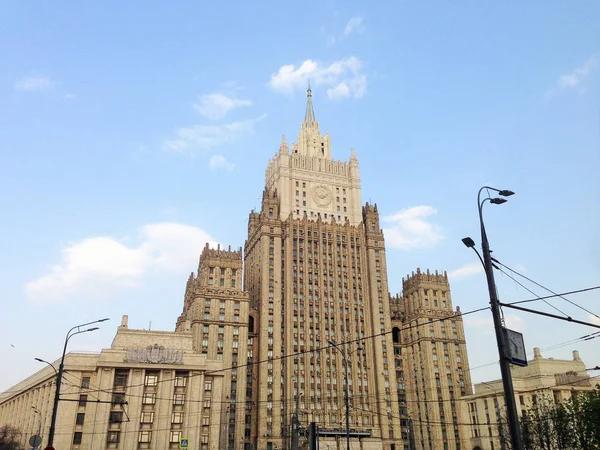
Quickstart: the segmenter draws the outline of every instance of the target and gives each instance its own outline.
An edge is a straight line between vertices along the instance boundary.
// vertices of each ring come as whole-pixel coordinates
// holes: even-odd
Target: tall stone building
[[[462,316],[458,307],[453,311],[450,289],[447,274],[425,272],[418,271],[403,279],[403,296],[390,297],[398,396],[400,400],[398,406],[402,421],[404,438],[412,443],[409,448],[417,450],[452,449],[466,449],[468,441],[461,418],[463,405],[459,397],[471,394],[471,381]]]
[[[253,355],[248,353],[248,343],[253,341],[249,333],[249,307],[248,296],[242,289],[242,250],[232,251],[219,248],[211,250],[207,243],[202,252],[196,278],[192,272],[186,286],[183,311],[177,322],[176,332],[192,331],[194,350],[209,360],[222,360],[227,370],[222,371],[227,389],[223,399],[226,404],[222,411],[221,423],[226,432],[222,433],[221,448],[240,449],[233,444],[244,440],[244,428],[236,425],[245,423],[244,407],[246,398],[247,357]]]
[[[389,297],[384,234],[380,227],[378,205],[362,204],[358,158],[352,149],[347,161],[333,160],[329,135],[322,135],[315,115],[309,88],[305,116],[296,145],[283,138],[279,150],[268,164],[260,211],[250,212],[244,249],[203,248],[196,274],[191,273],[186,285],[183,308],[173,333],[129,329],[125,318],[111,347],[95,357],[72,354],[67,358],[69,372],[78,377],[59,409],[60,446],[75,449],[141,449],[178,448],[180,439],[189,439],[190,448],[205,450],[279,450],[291,448],[293,424],[297,416],[302,429],[312,422],[318,423],[321,448],[345,449],[346,428],[345,383],[347,378],[351,447],[366,450],[406,450],[459,449],[464,436],[459,427],[458,398],[472,392],[460,310],[453,311],[447,276],[418,272],[403,280],[403,296]],[[48,367],[0,397],[0,425],[10,422],[28,430],[35,426],[31,405],[43,411],[42,434],[46,437],[53,373]],[[127,401],[127,420],[117,420],[122,409]],[[104,402],[88,406],[85,396]]]
[[[330,137],[321,135],[314,112],[309,88],[305,117],[297,142],[289,147],[284,136],[279,151],[268,165],[261,209],[250,213],[244,255],[245,287],[250,299],[250,312],[255,324],[257,341],[255,354],[261,364],[254,364],[252,380],[253,401],[260,406],[253,411],[251,432],[253,448],[270,450],[287,447],[296,398],[299,394],[300,423],[317,422],[325,439],[321,444],[333,447],[345,436],[344,367],[342,353],[347,354],[352,442],[362,441],[363,448],[400,449],[400,418],[396,415],[397,391],[391,387],[396,385],[391,334],[371,337],[391,329],[384,239],[376,206],[368,204],[362,208],[358,159],[352,150],[349,161],[336,161],[331,157]]]

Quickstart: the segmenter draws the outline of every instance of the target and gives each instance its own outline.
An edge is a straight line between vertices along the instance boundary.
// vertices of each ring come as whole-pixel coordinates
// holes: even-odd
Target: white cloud
[[[469,327],[473,328],[484,329],[486,335],[495,333],[492,316],[490,311],[483,311],[475,316],[472,315],[464,318],[464,323]],[[505,314],[504,317],[507,328],[523,333],[525,330],[525,325],[522,318],[514,314]]]
[[[275,92],[290,94],[299,89],[305,89],[309,80],[313,86],[319,86],[328,88],[328,96],[332,99],[347,97],[359,98],[364,95],[367,85],[367,76],[362,72],[363,64],[357,57],[351,57],[333,62],[328,65],[324,65],[310,59],[305,60],[297,67],[293,64],[281,66],[277,73],[271,75],[269,85]]]
[[[429,217],[436,214],[437,210],[430,206],[417,206],[402,210],[390,216],[383,217],[383,221],[390,225],[384,229],[387,244],[391,247],[405,250],[408,249],[430,247],[442,240],[443,236],[438,226],[428,221]]]
[[[194,108],[202,115],[210,119],[220,119],[226,116],[227,113],[232,110],[240,107],[251,106],[252,102],[249,100],[245,100],[232,98],[220,93],[214,93],[201,96],[201,97],[198,103],[194,104]]]
[[[35,76],[24,77],[18,80],[14,84],[14,88],[19,91],[25,91],[29,92],[46,90],[54,88],[54,82],[49,78],[44,76],[38,75],[33,75]]]
[[[561,75],[558,79],[557,84],[562,88],[570,88],[570,89],[579,87],[582,82],[590,73],[597,63],[596,59],[593,55],[585,61],[583,65],[575,69],[569,73]]]
[[[65,299],[75,294],[86,292],[92,294],[112,288],[134,287],[140,284],[143,277],[153,270],[181,273],[185,273],[194,269],[199,255],[206,242],[215,245],[213,238],[202,229],[178,223],[165,222],[146,225],[141,228],[139,235],[139,245],[129,246],[112,237],[96,237],[85,239],[67,246],[62,252],[62,262],[49,268],[49,273],[28,283],[25,288],[28,299],[38,301],[48,301]]]
[[[454,270],[448,272],[448,277],[455,280],[465,278],[485,272],[484,271],[483,267],[480,262],[473,262],[475,263],[468,264],[464,266]]]
[[[347,36],[353,33],[360,34],[364,31],[365,28],[363,22],[363,18],[359,16],[355,16],[350,19],[346,26],[344,30],[344,36]]]
[[[193,153],[213,148],[236,139],[245,134],[253,133],[255,124],[265,118],[266,113],[256,118],[243,120],[220,125],[196,125],[179,128],[176,132],[177,138],[166,140],[163,145],[163,149],[183,153]]]
[[[588,317],[589,321],[595,324],[600,325],[600,318],[592,314],[589,314]]]
[[[209,166],[211,170],[220,170],[231,171],[235,168],[235,164],[229,161],[222,155],[217,154],[212,156],[209,162]]]

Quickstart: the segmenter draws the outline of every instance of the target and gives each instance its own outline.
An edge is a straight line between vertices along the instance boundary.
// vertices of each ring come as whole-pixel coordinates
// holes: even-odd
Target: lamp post
[[[510,368],[510,359],[506,344],[505,335],[500,313],[500,308],[494,276],[490,249],[483,219],[483,206],[488,201],[492,204],[502,204],[507,201],[505,197],[509,197],[515,193],[509,190],[501,190],[487,186],[483,186],[478,193],[478,209],[481,233],[483,259],[479,254],[475,248],[475,242],[470,238],[464,238],[463,242],[467,247],[471,248],[475,251],[482,262],[485,270],[495,331],[499,357],[499,361],[504,391],[508,422],[510,431],[512,447],[513,450],[523,450],[521,434]],[[481,194],[484,189],[494,191],[501,196],[493,198],[488,196],[481,201]]]
[[[300,397],[304,395],[304,392],[299,392],[295,397],[295,412],[294,419],[292,425],[293,429],[292,432],[292,450],[299,450],[299,434],[300,426],[299,413],[299,409]]]
[[[56,376],[56,383],[52,414],[51,422],[49,431],[47,447],[52,447],[54,438],[60,392],[62,374],[64,369],[64,361],[69,339],[75,335],[87,332],[91,332],[100,329],[96,327],[81,330],[81,328],[90,325],[107,321],[110,320],[107,318],[106,318],[75,326],[69,330],[66,336],[62,357]],[[48,362],[35,357],[36,360],[43,362]]]
[[[336,343],[332,340],[328,340],[328,344],[340,352],[344,366],[345,370],[344,375],[344,381],[345,391],[344,395],[346,414],[346,434],[347,450],[350,450],[350,425],[349,404],[348,381],[348,356],[355,351],[359,351],[365,348],[359,344],[355,350],[347,353],[345,348],[346,343],[343,343],[344,347],[344,351],[341,350]]]
[[[39,416],[38,431],[37,436],[39,436],[40,438],[40,443],[37,445],[41,445],[41,432],[42,417],[42,413],[36,407],[32,406],[32,408],[34,411],[34,418],[36,414],[37,415]]]

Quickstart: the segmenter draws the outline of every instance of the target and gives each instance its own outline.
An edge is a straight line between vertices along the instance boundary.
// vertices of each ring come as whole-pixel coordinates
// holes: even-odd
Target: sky
[[[488,304],[486,281],[476,255],[460,242],[467,235],[480,244],[476,197],[483,184],[517,192],[505,205],[486,205],[484,215],[494,256],[507,266],[559,293],[600,285],[600,28],[600,3],[588,1],[475,2],[325,1],[284,2],[26,1],[7,0],[0,3],[0,220],[0,392],[40,369],[35,357],[53,361],[60,356],[66,332],[74,325],[106,317],[99,330],[72,338],[69,351],[96,351],[109,347],[122,315],[129,315],[129,328],[172,330],[182,309],[186,279],[196,268],[204,242],[243,247],[249,211],[260,206],[265,169],[285,133],[289,142],[296,140],[304,114],[306,82],[311,82],[315,112],[322,131],[331,133],[333,157],[347,161],[354,147],[360,163],[363,202],[377,202],[386,238],[390,292],[402,292],[402,278],[419,268],[449,273],[453,303],[465,312]],[[589,368],[600,364],[599,340],[577,340],[595,329],[505,308],[507,326],[523,332],[528,352],[539,346],[544,356],[569,359],[576,348]],[[473,382],[499,378],[491,314],[485,311],[464,317]],[[577,319],[599,323],[600,289],[567,297],[588,312],[559,298],[548,300],[552,306]],[[532,294],[498,271],[498,293],[504,302],[533,298]],[[532,307],[558,314],[551,306],[537,301]],[[538,296],[547,291],[518,278]]]

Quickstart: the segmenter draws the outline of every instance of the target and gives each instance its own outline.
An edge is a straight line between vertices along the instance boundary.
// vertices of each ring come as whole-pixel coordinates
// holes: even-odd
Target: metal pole
[[[52,447],[53,445],[57,415],[60,392],[62,375],[64,367],[64,362],[68,341],[70,337],[71,329],[66,337],[62,356],[58,371],[56,377],[56,383],[52,414],[51,421],[48,438],[48,442],[47,446]]]
[[[482,211],[483,204],[487,199],[482,202],[479,199],[481,192],[484,188],[479,190],[478,201],[478,205],[481,231],[482,245],[482,250],[488,286],[491,307],[498,349],[500,366],[507,410],[507,418],[509,425],[512,447],[513,450],[523,450],[521,435],[513,386],[508,354],[506,347],[504,330],[501,319],[499,301],[497,295],[497,291],[494,276],[490,250],[483,220]]]
[[[292,422],[292,450],[299,450],[299,435],[298,437],[299,431],[299,402],[300,394],[297,392],[295,400],[296,400],[295,405],[295,415]]]
[[[346,351],[346,347],[344,347],[343,359],[345,367],[345,397],[346,419],[346,432],[347,450],[350,450],[350,425],[349,410],[348,377],[348,361],[346,357],[347,353]]]

